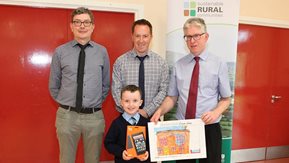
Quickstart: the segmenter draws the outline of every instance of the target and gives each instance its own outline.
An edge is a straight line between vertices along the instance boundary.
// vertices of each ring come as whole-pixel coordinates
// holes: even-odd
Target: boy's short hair
[[[121,89],[121,98],[122,100],[122,96],[125,91],[128,91],[133,93],[134,92],[138,91],[140,94],[141,95],[142,94],[141,90],[138,86],[134,85],[128,85],[124,87]]]

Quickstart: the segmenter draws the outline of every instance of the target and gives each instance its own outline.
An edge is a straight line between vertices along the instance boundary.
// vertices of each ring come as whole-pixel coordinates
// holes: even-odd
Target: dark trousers
[[[207,158],[203,159],[199,159],[199,163],[221,163],[221,151],[222,137],[220,125],[219,123],[214,123],[216,124],[205,125],[206,145]],[[196,160],[190,159],[192,160],[177,160],[176,163],[196,163]]]

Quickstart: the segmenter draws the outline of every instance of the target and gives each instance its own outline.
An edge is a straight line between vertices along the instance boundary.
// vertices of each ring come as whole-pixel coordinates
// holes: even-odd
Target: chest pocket
[[[212,96],[218,93],[217,90],[218,92],[218,75],[216,74],[209,73],[205,73],[205,75],[201,76],[200,74],[199,80],[199,84],[200,92],[204,95],[208,96]]]

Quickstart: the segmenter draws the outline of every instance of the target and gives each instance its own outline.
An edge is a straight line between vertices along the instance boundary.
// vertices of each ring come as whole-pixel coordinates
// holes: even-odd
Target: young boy
[[[104,141],[104,144],[107,151],[115,156],[115,163],[130,162],[130,163],[145,162],[150,162],[148,158],[149,158],[149,153],[148,151],[149,147],[148,140],[148,136],[146,135],[146,143],[147,151],[143,157],[136,157],[129,156],[126,150],[126,136],[127,126],[130,125],[142,126],[146,126],[146,132],[147,134],[147,123],[150,121],[139,114],[139,108],[142,104],[141,96],[141,92],[140,88],[134,85],[128,85],[121,89],[121,105],[124,109],[124,113],[122,114],[113,121],[108,131]]]

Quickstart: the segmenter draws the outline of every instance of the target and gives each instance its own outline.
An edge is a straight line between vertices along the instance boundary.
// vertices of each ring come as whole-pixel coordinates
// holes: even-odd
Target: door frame
[[[89,1],[83,2],[73,2],[68,1],[52,2],[48,2],[37,0],[0,0],[0,4],[5,5],[14,5],[21,6],[36,7],[53,8],[74,9],[81,6],[89,8],[90,10],[99,11],[119,12],[128,13],[134,13],[135,17],[135,20],[144,17],[144,6],[142,5],[133,4],[129,4],[106,2],[93,2]]]
[[[263,18],[249,17],[240,16],[239,23],[240,24],[247,24],[260,26],[273,27],[281,28],[285,28],[289,29],[289,22],[287,21],[285,21],[270,19]]]

